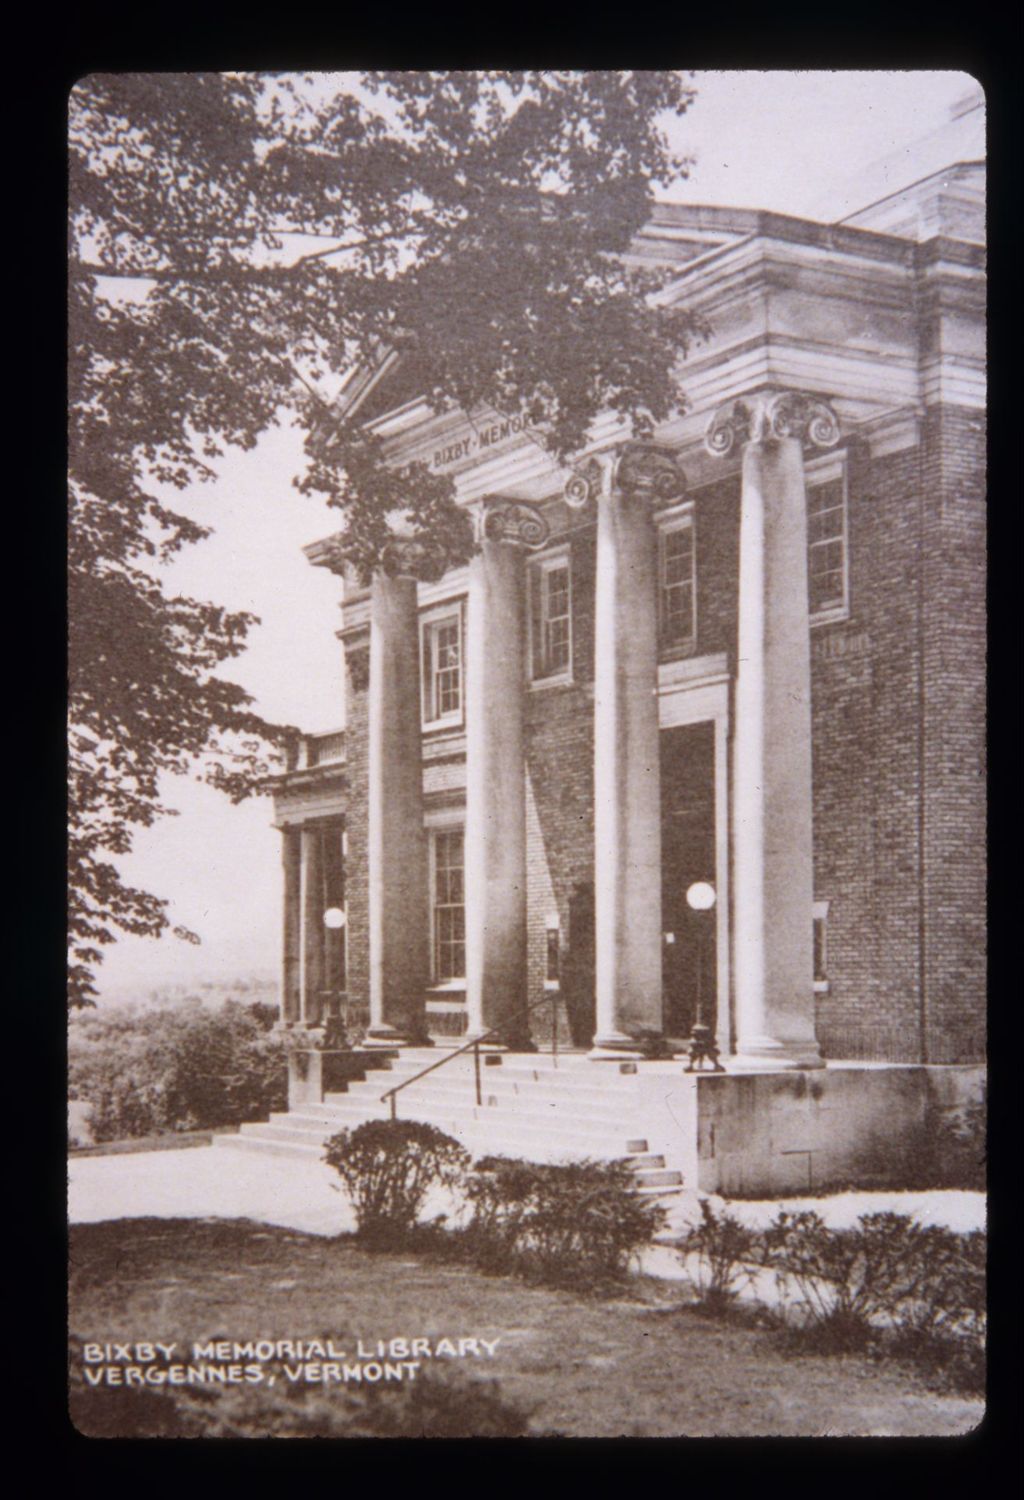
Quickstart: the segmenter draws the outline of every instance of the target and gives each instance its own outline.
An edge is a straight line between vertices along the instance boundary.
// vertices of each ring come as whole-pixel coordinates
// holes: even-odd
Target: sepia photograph
[[[607,70],[88,72],[68,95],[68,1413],[86,1439],[948,1438],[976,1432],[986,1416],[986,97],[970,71]]]

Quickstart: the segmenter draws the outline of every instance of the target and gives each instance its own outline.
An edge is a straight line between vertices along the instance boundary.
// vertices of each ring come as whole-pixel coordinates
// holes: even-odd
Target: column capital
[[[687,479],[677,453],[673,449],[646,439],[626,441],[620,448],[589,457],[583,464],[574,467],[563,489],[563,497],[570,508],[581,509],[591,500],[618,491],[630,500],[667,504],[684,497],[687,492]]]
[[[479,534],[481,541],[501,541],[520,545],[532,550],[544,546],[550,534],[549,524],[539,508],[522,502],[487,496],[481,502]]]
[[[441,548],[429,540],[413,537],[395,537],[386,543],[381,554],[381,571],[389,578],[411,578],[415,580],[434,580],[441,577],[445,569],[445,559]]]
[[[705,448],[715,456],[726,457],[737,443],[772,441],[787,437],[795,437],[808,447],[826,448],[834,446],[840,438],[840,426],[832,405],[823,398],[799,391],[765,389],[728,402],[714,413],[705,433]]]
[[[686,476],[675,450],[646,440],[635,440],[625,443],[619,451],[613,477],[613,486],[631,500],[667,503],[683,498],[688,491]]]
[[[574,465],[563,489],[563,497],[568,508],[576,510],[583,509],[590,500],[594,500],[609,488],[613,458],[613,454],[604,454],[599,456],[590,456],[582,464]]]

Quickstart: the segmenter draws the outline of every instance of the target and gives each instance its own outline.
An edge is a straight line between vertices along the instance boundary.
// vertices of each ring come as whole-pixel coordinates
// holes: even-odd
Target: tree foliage
[[[242,651],[253,617],[164,592],[159,564],[208,533],[157,496],[207,481],[230,446],[250,450],[267,427],[292,419],[304,429],[306,463],[295,484],[337,506],[344,559],[367,579],[395,531],[427,538],[448,564],[464,560],[474,547],[467,518],[454,504],[452,482],[419,464],[392,466],[379,439],[340,418],[336,395],[341,375],[399,352],[409,376],[437,409],[521,411],[541,444],[560,459],[579,448],[596,413],[609,408],[641,424],[665,417],[680,400],[674,372],[694,325],[685,312],[649,304],[658,277],[621,259],[651,209],[651,188],[683,173],[661,129],[666,112],[684,113],[694,93],[678,72],[372,72],[348,77],[232,74],[88,75],[70,96],[69,386],[72,1004],[89,1004],[92,969],[117,930],[155,935],[167,926],[164,902],[123,884],[110,858],[130,849],[132,832],[162,814],[158,778],[203,760],[206,777],[238,799],[259,783],[269,745],[284,738],[217,669]]]

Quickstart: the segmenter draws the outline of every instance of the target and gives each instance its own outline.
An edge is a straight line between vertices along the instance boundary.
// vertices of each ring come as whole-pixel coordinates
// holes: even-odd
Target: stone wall
[[[912,1177],[915,1155],[926,1150],[937,1122],[954,1115],[983,1094],[985,1067],[851,1066],[812,1072],[689,1075],[642,1069],[638,1081],[637,1121],[651,1148],[682,1167],[685,1183],[702,1191],[739,1196],[809,1193],[852,1186],[900,1188]]]

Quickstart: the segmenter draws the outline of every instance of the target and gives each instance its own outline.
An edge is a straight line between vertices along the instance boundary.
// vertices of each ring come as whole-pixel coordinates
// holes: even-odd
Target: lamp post
[[[335,987],[326,992],[327,1009],[321,1050],[352,1050],[341,1009],[341,991]],[[339,931],[345,928],[346,917],[343,909],[333,906],[326,909],[323,914],[324,927],[331,931]]]
[[[689,1056],[686,1071],[692,1072],[708,1063],[712,1071],[725,1072],[719,1060],[717,1044],[711,1027],[704,1023],[702,1011],[704,952],[710,919],[717,899],[714,887],[706,881],[697,881],[686,890],[687,905],[694,912],[698,922],[697,963],[697,990],[696,1011],[689,1047]]]

